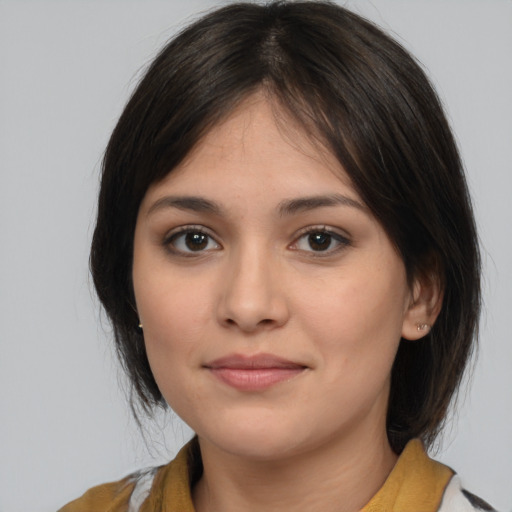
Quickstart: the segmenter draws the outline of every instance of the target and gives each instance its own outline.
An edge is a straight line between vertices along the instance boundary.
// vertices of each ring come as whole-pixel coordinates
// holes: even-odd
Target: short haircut
[[[139,207],[149,185],[159,182],[183,160],[200,139],[252,94],[263,90],[276,104],[338,159],[359,195],[386,232],[404,262],[409,281],[420,274],[439,281],[445,297],[436,325],[418,342],[401,341],[392,371],[387,423],[388,438],[393,449],[399,454],[409,439],[419,436],[429,446],[439,433],[476,341],[480,306],[480,259],[472,208],[457,147],[438,98],[423,70],[404,48],[370,22],[331,2],[279,1],[266,4],[236,3],[211,11],[179,33],[162,50],[149,67],[126,106],[112,134],[104,157],[96,226],[91,247],[90,267],[97,293],[111,321],[118,353],[133,387],[134,396],[149,413],[154,406],[165,404],[148,363],[142,332],[138,332],[132,278],[133,237]]]

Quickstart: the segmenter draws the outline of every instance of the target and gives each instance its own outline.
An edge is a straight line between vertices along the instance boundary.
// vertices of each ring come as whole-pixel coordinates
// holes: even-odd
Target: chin
[[[242,434],[238,436],[236,440],[232,439],[218,439],[217,447],[234,456],[252,460],[265,462],[276,461],[281,461],[300,452],[300,443],[298,443],[289,435],[280,437],[276,437],[267,432],[263,434],[255,434],[251,433],[247,435]]]
[[[219,421],[218,428],[208,428],[203,431],[197,431],[199,438],[221,450],[235,456],[261,461],[282,460],[305,451],[314,444],[312,439],[317,437],[301,428],[297,428],[297,423],[290,423],[282,418],[270,417],[266,418],[261,416],[250,419],[247,415],[238,421],[234,418],[226,419]]]

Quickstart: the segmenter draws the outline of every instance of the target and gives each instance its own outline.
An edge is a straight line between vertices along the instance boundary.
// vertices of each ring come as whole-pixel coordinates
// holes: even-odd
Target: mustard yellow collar
[[[439,509],[445,489],[454,473],[450,468],[429,458],[420,440],[414,439],[409,442],[400,456],[395,466],[382,487],[361,512],[435,512]]]
[[[409,442],[400,456],[395,466],[382,487],[360,512],[437,512],[442,500],[444,491],[454,473],[450,468],[429,458],[420,440],[415,439]],[[145,512],[147,504],[149,510],[156,509],[165,512],[194,512],[190,488],[190,478],[191,464],[197,463],[198,451],[197,441],[193,440],[182,449],[174,460],[156,477],[161,481],[154,484],[152,489],[161,489],[162,493],[153,493],[140,512]]]

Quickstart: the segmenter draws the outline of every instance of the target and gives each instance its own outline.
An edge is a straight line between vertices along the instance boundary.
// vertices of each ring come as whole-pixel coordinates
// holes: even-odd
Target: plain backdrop
[[[93,223],[100,161],[107,139],[142,69],[164,42],[196,13],[220,4],[214,1],[186,0],[52,1],[0,0],[0,456],[0,512],[53,511],[94,484],[117,479],[134,469],[168,460],[191,434],[176,418],[161,418],[156,427],[146,426],[147,445],[130,417],[120,372],[113,356],[110,331],[99,310],[88,274],[88,249]],[[397,37],[426,66],[445,103],[465,161],[479,225],[485,265],[485,309],[483,317],[480,354],[473,373],[471,391],[464,392],[457,414],[449,424],[436,456],[459,471],[467,488],[503,511],[512,510],[512,228],[512,2],[507,0],[409,1],[377,0],[344,2],[354,10],[369,17]]]

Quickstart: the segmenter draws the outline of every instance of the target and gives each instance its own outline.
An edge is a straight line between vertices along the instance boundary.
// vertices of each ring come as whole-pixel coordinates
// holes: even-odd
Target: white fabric
[[[132,492],[129,503],[129,507],[127,512],[138,512],[141,506],[148,496],[150,492],[153,483],[154,477],[158,468],[153,468],[149,470],[138,474],[133,476],[136,480],[136,484]]]
[[[456,474],[451,480],[445,490],[442,502],[438,512],[477,512],[482,510],[478,507],[474,507],[464,495],[462,491],[462,487],[460,479]]]
[[[462,491],[462,487],[460,479],[457,475],[454,475],[445,490],[442,502],[438,512],[481,512],[480,508],[474,507],[464,495]],[[141,506],[150,493],[155,474],[158,468],[153,468],[149,470],[135,474],[132,478],[137,481],[132,493],[129,504],[128,512],[139,512]]]

